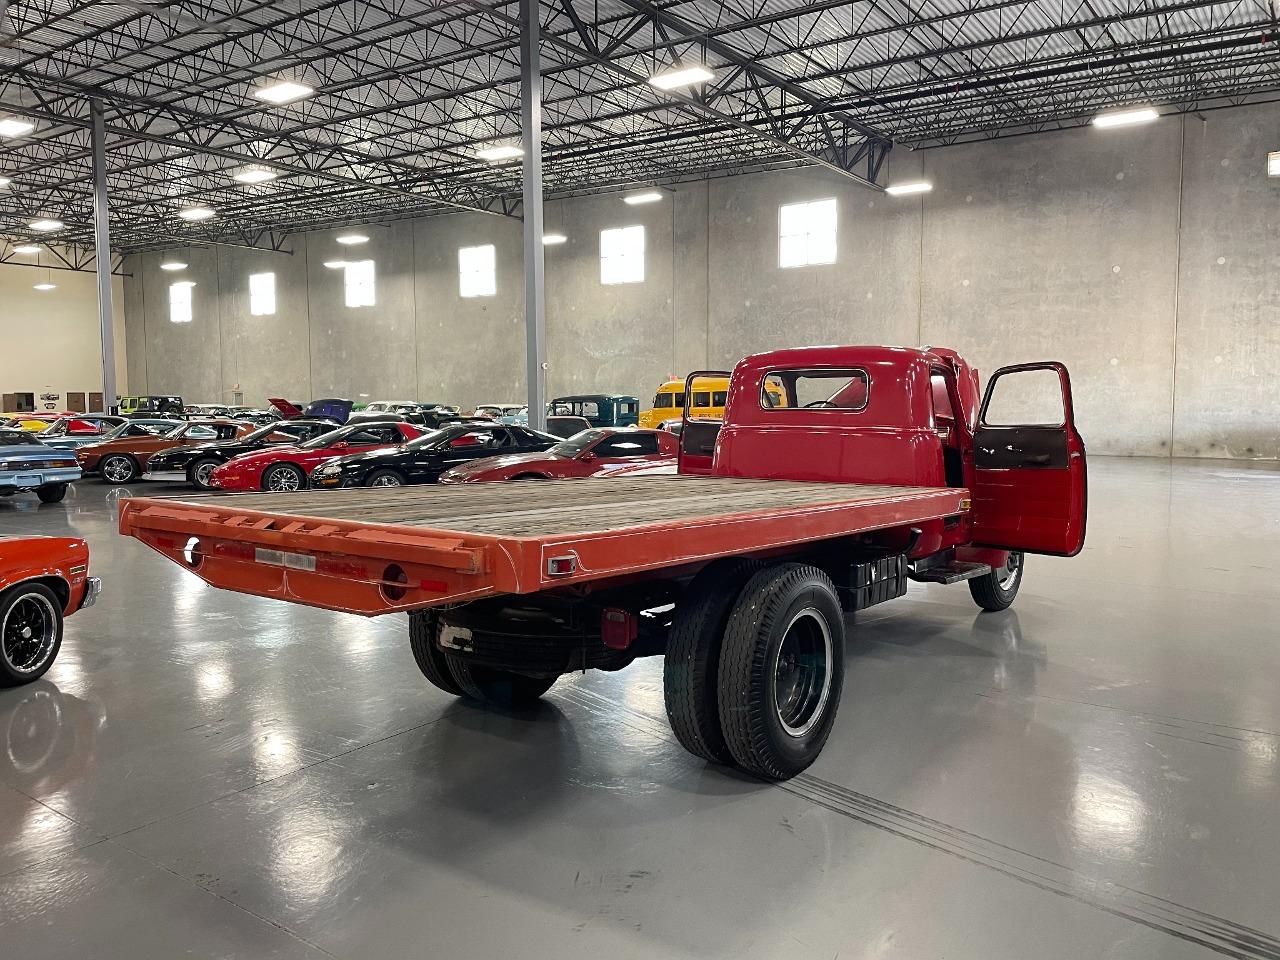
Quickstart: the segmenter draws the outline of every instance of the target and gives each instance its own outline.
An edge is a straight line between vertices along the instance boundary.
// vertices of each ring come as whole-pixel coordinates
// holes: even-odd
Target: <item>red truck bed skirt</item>
[[[184,498],[130,498],[120,504],[120,532],[135,537],[221,588],[371,616],[500,594],[520,594],[697,565],[718,557],[763,553],[803,543],[907,525],[965,512],[970,504],[966,489],[674,476],[645,477],[203,496]]]

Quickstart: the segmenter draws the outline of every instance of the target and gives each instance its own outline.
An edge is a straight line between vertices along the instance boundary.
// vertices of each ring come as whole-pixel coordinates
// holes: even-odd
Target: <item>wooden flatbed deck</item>
[[[503,593],[528,593],[570,584],[698,564],[719,556],[749,554],[957,514],[967,509],[968,492],[962,489],[673,476],[622,478],[133,499],[121,503],[120,529],[190,567],[215,586],[371,615]],[[548,563],[557,557],[572,557],[572,573],[549,574]]]

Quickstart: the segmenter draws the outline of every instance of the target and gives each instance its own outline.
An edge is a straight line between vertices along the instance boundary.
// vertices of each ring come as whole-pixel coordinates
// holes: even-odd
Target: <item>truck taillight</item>
[[[624,650],[628,648],[638,635],[638,615],[619,608],[605,608],[602,613],[601,630],[603,644],[611,649]]]
[[[573,553],[561,556],[551,557],[546,560],[546,571],[549,576],[566,576],[577,572],[578,558]]]

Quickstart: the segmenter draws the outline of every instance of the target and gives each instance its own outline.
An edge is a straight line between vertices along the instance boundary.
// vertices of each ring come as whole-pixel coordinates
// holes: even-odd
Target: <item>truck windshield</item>
[[[601,437],[604,436],[604,432],[599,430],[584,430],[550,448],[548,454],[560,458],[571,458],[576,456]]]

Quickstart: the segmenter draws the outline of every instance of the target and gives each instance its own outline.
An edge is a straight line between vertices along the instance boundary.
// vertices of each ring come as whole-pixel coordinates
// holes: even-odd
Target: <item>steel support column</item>
[[[112,291],[110,238],[105,150],[105,126],[101,101],[93,100],[91,106],[91,135],[95,247],[102,373],[103,408],[108,409],[116,402],[117,394]]]
[[[528,422],[532,429],[545,429],[546,380],[545,293],[544,276],[542,161],[542,92],[541,85],[539,0],[520,0],[521,40],[521,121],[523,156],[523,231],[525,314],[527,342]]]

